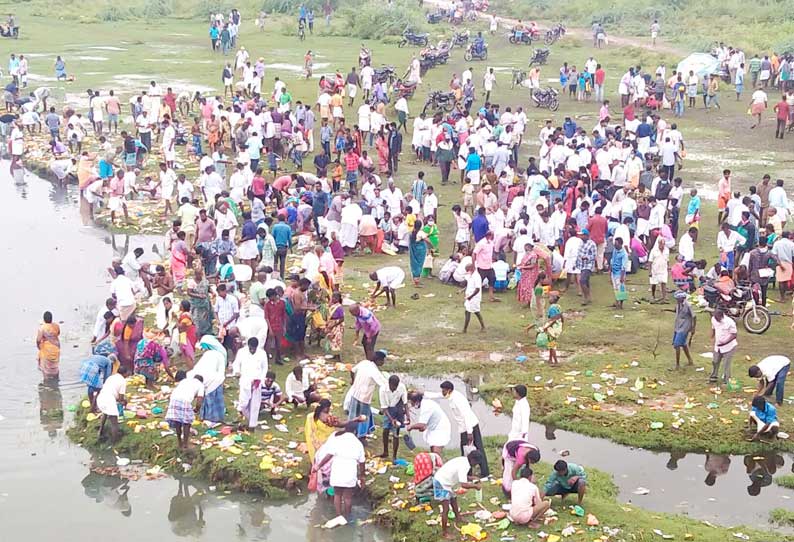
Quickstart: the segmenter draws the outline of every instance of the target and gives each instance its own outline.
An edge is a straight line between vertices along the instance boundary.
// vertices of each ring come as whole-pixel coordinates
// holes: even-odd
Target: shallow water
[[[593,438],[532,423],[529,440],[539,447],[544,461],[553,462],[560,458],[563,450],[570,451],[565,460],[611,473],[619,490],[619,499],[654,511],[686,514],[694,518],[728,526],[743,524],[761,529],[770,529],[768,514],[770,509],[778,507],[789,509],[794,505],[794,491],[779,487],[772,482],[775,476],[794,472],[794,463],[790,455],[772,454],[765,456],[729,456],[713,454],[682,454],[660,453],[619,445],[605,439]],[[483,436],[505,436],[512,425],[510,415],[495,415],[491,407],[458,378],[449,378],[457,390],[464,390],[480,422]],[[440,392],[440,383],[447,378],[425,378],[403,376],[407,386]],[[460,442],[446,400],[438,399],[453,423],[453,436],[448,448],[456,448]],[[646,495],[634,495],[635,490],[642,487],[651,491]],[[501,475],[501,466],[492,466],[493,475]],[[419,445],[422,438],[415,433],[414,438]]]
[[[161,238],[114,235],[81,224],[76,188],[62,189],[30,174],[12,180],[8,173],[8,162],[0,162],[0,198],[6,205],[0,216],[0,248],[5,264],[0,269],[6,310],[0,318],[4,350],[0,360],[0,472],[0,516],[4,528],[0,540],[43,540],[82,541],[106,538],[110,532],[114,540],[123,541],[194,539],[212,541],[306,540],[312,542],[333,542],[345,540],[388,540],[387,536],[372,527],[346,527],[327,532],[313,527],[335,516],[332,504],[303,496],[274,507],[250,495],[213,492],[201,484],[188,481],[187,489],[173,478],[125,483],[119,478],[90,473],[91,454],[70,442],[64,433],[71,423],[66,407],[79,401],[83,387],[69,384],[78,381],[79,363],[88,351],[92,323],[109,290],[105,270],[112,258],[141,245],[149,256],[154,244],[161,244]],[[62,331],[61,388],[43,387],[35,359],[35,333],[43,310],[51,310]],[[355,518],[364,519],[369,509],[363,501],[354,510]]]

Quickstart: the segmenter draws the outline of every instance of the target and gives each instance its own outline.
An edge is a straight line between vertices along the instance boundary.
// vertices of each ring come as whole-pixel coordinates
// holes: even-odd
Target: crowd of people
[[[154,81],[127,102],[134,126],[118,126],[124,105],[112,90],[87,90],[88,108],[47,108],[45,95],[15,103],[24,81],[18,68],[8,109],[22,112],[9,134],[13,168],[23,166],[26,113],[40,113],[51,137],[52,171],[61,181],[76,178],[84,204],[128,215],[127,203],[134,195],[161,202],[169,222],[165,258],[145,258],[141,248],[110,264],[110,294],[97,314],[91,354],[80,370],[93,409],[102,415],[101,435],[109,425],[112,440],[119,438],[127,377],[139,374],[150,387],[161,377],[174,383],[166,416],[182,448],[190,447],[192,421],[225,422],[224,381],[237,377],[239,426],[254,432],[261,414],[288,404],[308,408],[305,429],[315,486],[322,491],[332,486],[337,515],[349,517],[352,491],[363,475],[364,443],[375,427],[374,412],[382,414],[383,456],[396,459],[402,430],[423,432],[429,451],[414,456],[416,496],[441,502],[443,534],[448,535],[447,512],[459,515],[454,488],[476,489],[490,473],[478,420],[465,396],[446,380],[439,392],[408,390],[399,377],[381,372],[388,353],[377,348],[381,325],[376,304],[381,294],[393,310],[408,273],[416,289],[435,279],[462,289],[465,333],[474,314],[483,331],[482,298],[498,303],[509,290],[535,314],[536,341],[552,366],[560,363],[557,350],[566,324],[559,298],[573,286],[585,307],[593,302],[593,275],[608,274],[616,312],[629,300],[626,275],[647,272],[652,303],[668,303],[668,283],[676,304],[673,343],[678,368],[681,351],[692,364],[689,346],[696,329],[692,298],[709,282],[726,294],[745,284],[759,291],[758,304],[766,305],[769,285],[777,284],[781,301],[791,294],[794,236],[785,229],[790,209],[783,181],[766,176],[745,195],[734,187],[729,169],[718,181],[719,261],[709,263],[696,253],[703,211],[697,189],[687,189],[681,170],[686,151],[683,135],[661,104],[669,95],[693,98],[679,74],[668,80],[663,65],[653,75],[634,65],[619,81],[620,112],[609,108],[602,65],[590,56],[581,73],[565,64],[559,80],[577,99],[597,101],[597,122],[582,126],[569,116],[560,124],[548,119],[534,141],[523,107],[500,106],[491,96],[495,75],[468,69],[450,83],[460,92],[453,112],[414,116],[408,143],[409,103],[375,78],[371,69],[320,77],[315,95],[298,98],[278,76],[266,90],[263,58],[253,63],[242,45],[223,69],[224,96],[178,93]],[[502,450],[502,486],[512,499],[511,518],[517,523],[534,525],[550,506],[543,496],[576,494],[581,505],[588,485],[584,468],[558,460],[542,491],[536,486],[531,465],[540,460],[540,450],[527,440],[530,414],[526,386],[516,384],[512,431]],[[307,348],[319,347],[340,362],[350,322],[362,348],[343,407],[348,416],[336,417],[331,402],[317,394],[317,374],[303,361]],[[752,402],[753,438],[776,437],[779,425],[774,405],[763,398],[773,393],[780,406],[790,362],[785,356],[769,356],[748,370],[760,383]],[[408,254],[408,270],[391,264],[368,271],[373,289],[364,301],[343,296],[346,258],[363,253]],[[710,319],[714,338],[712,383],[729,385],[730,361],[737,347],[736,323],[719,309]],[[46,378],[57,378],[61,331],[48,311],[38,334],[39,366]],[[237,11],[212,17],[210,37],[224,55],[233,49],[241,19]],[[455,231],[440,231],[440,199],[429,178],[460,185],[459,201],[443,201],[453,215]],[[442,450],[450,443],[452,424],[435,399],[448,402],[460,434],[460,456],[443,463]],[[400,163],[407,155],[422,168],[411,180],[399,178]],[[197,179],[176,171],[181,158],[199,164]],[[269,365],[292,365],[281,387]],[[141,307],[156,306],[155,323],[144,322]],[[442,254],[441,237],[454,240],[452,254]],[[421,82],[413,59],[408,80]],[[487,98],[464,107],[464,95]],[[529,138],[540,150],[526,156]],[[377,389],[380,408],[371,406]]]

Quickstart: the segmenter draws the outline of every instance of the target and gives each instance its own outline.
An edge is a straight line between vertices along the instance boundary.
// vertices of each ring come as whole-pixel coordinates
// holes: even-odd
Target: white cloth
[[[202,382],[192,377],[190,378],[186,378],[178,383],[171,393],[170,400],[171,402],[176,401],[192,402],[196,397],[204,397],[204,386]]]
[[[132,305],[136,303],[135,296],[135,288],[132,280],[125,275],[119,275],[111,282],[111,294],[115,296],[118,306],[124,307]]]
[[[791,363],[790,359],[788,357],[780,355],[773,355],[765,358],[758,363],[757,366],[761,371],[764,378],[769,382],[775,379],[776,375],[782,368]]]
[[[512,412],[512,419],[511,428],[508,437],[508,441],[526,438],[529,432],[530,418],[531,411],[529,403],[526,397],[524,397],[515,402]]]
[[[467,457],[456,457],[443,464],[434,474],[434,478],[445,490],[450,491],[457,485],[468,481],[468,474],[471,468]]]
[[[427,427],[424,433],[424,439],[428,446],[434,446],[443,447],[449,443],[451,435],[451,425],[448,418],[441,408],[439,404],[425,397],[422,401],[419,413],[418,423],[425,424]]]
[[[351,488],[356,487],[358,479],[358,465],[366,461],[364,448],[358,438],[352,433],[345,433],[335,437],[328,445],[325,450],[326,455],[331,455],[333,458],[331,465],[330,482],[331,487],[338,487]]]
[[[201,357],[192,370],[187,373],[187,377],[191,378],[196,375],[202,376],[206,393],[208,394],[214,391],[223,384],[225,377],[225,371],[226,361],[223,355],[219,352],[215,350],[207,350]]]
[[[382,287],[387,287],[393,289],[399,288],[403,286],[405,277],[405,273],[404,270],[396,266],[387,266],[376,271],[377,279],[378,284]]]
[[[482,291],[482,279],[479,273],[475,270],[466,277],[466,283],[464,307],[467,312],[472,313],[477,313],[481,311]],[[477,290],[479,290],[476,295],[475,295],[469,299]]]
[[[119,416],[118,407],[118,399],[126,393],[126,380],[121,374],[117,373],[112,375],[104,382],[100,391],[97,397],[97,406],[102,414],[109,416]]]
[[[366,404],[371,404],[373,396],[376,386],[385,387],[389,386],[386,378],[375,363],[369,360],[363,360],[351,369],[355,376],[354,381],[351,387],[351,396],[360,402]]]
[[[450,394],[445,398],[448,400],[453,417],[460,433],[465,432],[471,434],[475,426],[479,424],[477,417],[467,399],[460,391],[452,390]],[[426,392],[424,397],[432,398],[441,398],[443,394],[432,392]]]

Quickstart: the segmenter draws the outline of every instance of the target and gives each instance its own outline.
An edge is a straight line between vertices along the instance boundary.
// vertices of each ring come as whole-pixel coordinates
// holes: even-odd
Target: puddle
[[[271,64],[265,64],[265,69],[270,69],[287,71],[296,72],[303,72],[304,70],[303,66],[299,65],[284,63],[273,63]],[[328,68],[330,65],[330,63],[314,63],[313,68],[314,70]]]
[[[83,55],[75,57],[77,58],[77,59],[89,61],[108,61],[109,59],[110,58],[99,56],[81,56]]]
[[[114,85],[118,88],[126,90],[144,90],[147,85],[144,83],[159,78],[155,75],[128,74],[114,75],[106,86]],[[184,80],[174,79],[168,79],[168,84],[175,92],[188,91],[192,93],[198,91],[203,93],[215,90],[212,86],[198,85]]]
[[[540,448],[544,462],[552,462],[561,458],[560,451],[569,450],[568,460],[612,474],[619,489],[619,499],[650,510],[688,515],[694,518],[728,526],[743,524],[760,529],[769,529],[768,511],[775,507],[791,508],[794,491],[779,487],[773,481],[774,476],[794,472],[792,457],[775,454],[760,456],[730,456],[714,454],[682,454],[660,453],[615,444],[605,439],[593,438],[532,422],[529,440]],[[504,436],[510,431],[511,415],[496,415],[490,406],[458,378],[450,378],[457,390],[464,390],[479,420],[483,436]],[[444,378],[404,376],[407,387],[437,391]],[[454,449],[460,444],[454,429],[453,436],[447,448]],[[650,488],[650,494],[640,496],[633,494],[638,487]],[[438,400],[454,425],[447,403],[444,399]],[[423,441],[418,436],[417,445]],[[499,475],[499,467],[493,470]]]
[[[6,339],[0,369],[4,377],[0,382],[0,453],[4,459],[0,464],[0,508],[7,540],[96,540],[99,532],[116,533],[118,541],[147,540],[232,540],[247,542],[281,539],[320,542],[366,541],[387,542],[391,536],[371,525],[345,527],[326,532],[315,527],[335,516],[332,502],[305,494],[274,505],[252,495],[211,491],[200,482],[170,478],[126,483],[120,478],[90,472],[91,455],[69,441],[64,432],[71,424],[71,415],[64,408],[77,402],[85,389],[67,384],[78,380],[80,363],[88,351],[92,325],[99,306],[109,293],[105,269],[112,258],[142,245],[148,258],[154,245],[163,245],[163,236],[137,236],[115,235],[81,224],[76,186],[63,189],[33,175],[8,177],[8,162],[0,161],[0,198],[11,205],[0,216],[1,231],[25,231],[25,235],[5,236],[2,250],[22,264],[26,280],[19,280],[19,266],[0,267],[0,280],[16,287],[7,289],[4,299],[14,309],[1,316]],[[41,376],[35,367],[35,332],[43,310],[51,310],[62,328],[61,389],[40,385]],[[353,512],[355,519],[364,519],[370,511],[367,503],[357,501]],[[49,503],[46,522],[41,519],[42,488]],[[71,534],[64,535],[64,524],[69,524]]]
[[[119,47],[111,46],[88,46],[87,49],[101,50],[112,51],[125,51],[128,49]]]

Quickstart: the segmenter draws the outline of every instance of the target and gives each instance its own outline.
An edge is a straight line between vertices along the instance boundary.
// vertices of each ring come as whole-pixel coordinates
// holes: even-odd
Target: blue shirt
[[[575,122],[571,121],[566,121],[563,125],[564,136],[569,139],[573,137],[575,134],[577,126]]]
[[[776,409],[771,403],[767,402],[765,408],[761,410],[755,407],[752,408],[752,412],[757,416],[759,420],[765,424],[773,423],[773,422],[777,421]]]
[[[613,252],[610,264],[611,266],[611,274],[614,276],[618,276],[622,274],[625,269],[626,263],[628,257],[625,248],[620,250],[615,249]]]
[[[636,133],[637,137],[650,137],[652,134],[652,126],[646,123],[641,123],[638,127]]]
[[[316,217],[317,216],[324,215],[329,205],[329,195],[322,191],[320,192],[313,192],[312,195],[313,196],[312,203],[312,210]]]
[[[481,161],[480,156],[476,153],[472,153],[468,155],[466,165],[466,171],[479,171],[481,168]]]
[[[475,241],[476,242],[484,238],[489,229],[489,224],[487,218],[483,215],[478,214],[473,220],[471,226]]]
[[[271,233],[274,238],[277,248],[287,248],[291,246],[291,240],[292,230],[285,222],[279,222],[272,227]]]

